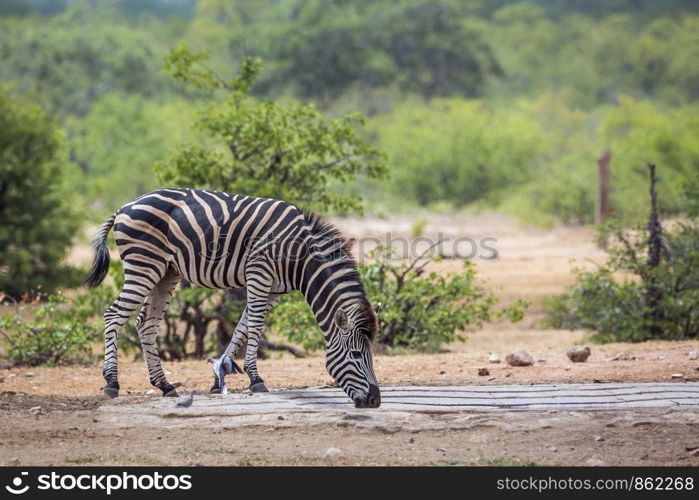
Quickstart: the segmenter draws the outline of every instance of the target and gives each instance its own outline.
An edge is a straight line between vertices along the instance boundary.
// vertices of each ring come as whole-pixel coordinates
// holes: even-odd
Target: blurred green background
[[[86,217],[95,222],[137,195],[158,186],[151,165],[166,160],[181,142],[196,140],[191,125],[209,96],[187,89],[163,73],[163,54],[181,42],[211,55],[210,67],[225,77],[235,74],[243,56],[261,56],[265,65],[253,92],[258,97],[313,102],[329,117],[355,109],[367,114],[366,139],[387,153],[391,176],[386,180],[361,180],[350,188],[364,193],[367,211],[382,214],[422,207],[460,208],[468,206],[495,208],[537,223],[591,223],[594,219],[596,180],[595,158],[606,148],[612,151],[612,205],[619,216],[644,213],[645,162],[656,162],[662,169],[661,197],[665,216],[682,212],[699,169],[699,3],[689,0],[474,0],[349,0],[122,0],[3,0],[0,4],[0,89],[11,98],[35,103],[54,118],[63,146],[67,187],[89,211]]]

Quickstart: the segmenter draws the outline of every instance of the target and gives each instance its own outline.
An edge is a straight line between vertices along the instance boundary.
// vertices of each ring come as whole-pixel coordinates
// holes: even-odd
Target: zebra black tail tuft
[[[110,259],[109,250],[107,244],[107,236],[113,225],[117,214],[115,214],[105,221],[99,229],[94,238],[92,243],[93,255],[93,263],[89,274],[83,283],[91,288],[96,287],[104,280],[108,272],[110,264]]]

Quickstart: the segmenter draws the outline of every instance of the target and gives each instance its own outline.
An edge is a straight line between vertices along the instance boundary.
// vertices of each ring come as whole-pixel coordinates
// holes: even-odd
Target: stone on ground
[[[567,349],[566,354],[569,359],[574,362],[585,362],[589,357],[591,353],[589,346],[573,346]]]
[[[514,366],[529,366],[534,364],[534,359],[531,354],[527,351],[523,349],[519,349],[511,353],[506,356],[506,361],[509,365]]]

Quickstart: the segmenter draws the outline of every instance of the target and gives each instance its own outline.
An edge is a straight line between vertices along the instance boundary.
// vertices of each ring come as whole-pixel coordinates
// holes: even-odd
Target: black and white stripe
[[[176,394],[174,387],[167,381],[161,365],[156,342],[157,331],[177,283],[183,278],[195,285],[216,289],[247,287],[247,304],[227,349],[214,365],[215,381],[212,392],[226,392],[224,376],[237,368],[231,358],[246,344],[244,369],[250,378],[252,390],[266,390],[257,368],[257,349],[266,314],[280,295],[296,290],[301,292],[310,306],[324,334],[327,348],[326,369],[357,406],[379,406],[380,395],[373,369],[370,343],[377,330],[376,316],[366,297],[363,285],[346,241],[335,228],[316,215],[301,211],[294,205],[283,201],[192,189],[160,189],[140,197],[124,206],[101,226],[95,238],[93,268],[85,283],[96,287],[104,278],[110,265],[106,242],[108,232],[113,226],[119,254],[124,265],[124,286],[118,297],[105,313],[105,358],[103,374],[107,382],[105,393],[116,396],[119,388],[117,373],[117,335],[132,313],[143,304],[137,319],[137,327],[152,384],[168,395]]]

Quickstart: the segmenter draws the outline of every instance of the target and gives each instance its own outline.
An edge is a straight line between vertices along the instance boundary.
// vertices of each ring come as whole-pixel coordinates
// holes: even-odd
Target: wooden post
[[[597,158],[598,170],[598,192],[597,207],[595,221],[597,225],[604,225],[608,219],[610,214],[609,191],[609,179],[611,155],[611,151],[605,151]],[[599,249],[607,250],[607,243],[606,238],[598,242]]]
[[[647,274],[644,278],[646,289],[645,302],[647,327],[651,337],[656,338],[660,336],[662,331],[663,310],[661,306],[663,293],[662,289],[659,285],[656,273],[661,260],[661,251],[664,247],[662,233],[662,228],[658,212],[656,184],[657,184],[656,165],[648,163],[649,174],[651,211],[649,215],[648,230],[649,243],[647,263],[649,268]]]

